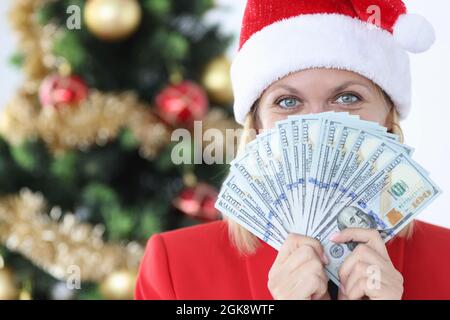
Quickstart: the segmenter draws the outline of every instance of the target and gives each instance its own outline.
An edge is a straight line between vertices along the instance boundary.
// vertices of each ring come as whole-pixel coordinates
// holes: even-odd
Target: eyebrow
[[[365,87],[366,89],[370,91],[370,88],[365,84],[361,82],[355,81],[348,81],[335,88],[333,92],[336,93],[337,93],[347,88],[352,85],[357,85]]]
[[[369,90],[371,89],[368,86],[363,83],[356,81],[348,81],[344,83],[333,89],[333,94],[335,94],[347,88],[352,85],[357,85],[362,86]],[[291,86],[284,84],[278,84],[269,92],[271,93],[278,89],[284,89],[289,92],[293,94],[301,95],[301,92],[295,88]]]
[[[295,88],[288,85],[283,84],[279,84],[274,87],[273,88],[270,92],[271,93],[276,90],[279,89],[284,89],[289,92],[293,94],[297,94],[300,95],[300,92]]]

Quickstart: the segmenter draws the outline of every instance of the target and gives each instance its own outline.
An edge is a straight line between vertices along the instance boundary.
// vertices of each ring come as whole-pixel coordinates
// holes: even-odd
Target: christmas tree
[[[229,62],[224,54],[232,39],[220,34],[218,26],[204,23],[202,17],[215,6],[212,0],[15,0],[10,12],[10,20],[17,33],[20,45],[12,60],[26,75],[24,83],[2,112],[0,119],[0,299],[131,299],[137,270],[147,240],[151,234],[221,218],[213,206],[217,191],[228,169],[223,164],[175,164],[170,156],[178,141],[172,141],[171,134],[177,127],[193,132],[195,120],[202,120],[202,129],[215,128],[223,131],[236,127],[231,115],[232,95],[228,76]]]

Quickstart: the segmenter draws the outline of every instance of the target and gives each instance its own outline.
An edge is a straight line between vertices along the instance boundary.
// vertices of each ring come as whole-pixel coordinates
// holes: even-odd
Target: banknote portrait
[[[340,231],[341,231],[347,228],[361,228],[368,229],[370,228],[375,229],[377,228],[377,224],[374,218],[364,212],[358,208],[353,206],[343,208],[338,214],[337,217],[337,224]],[[356,246],[357,246],[358,242],[349,242],[346,244],[349,250],[353,251]]]

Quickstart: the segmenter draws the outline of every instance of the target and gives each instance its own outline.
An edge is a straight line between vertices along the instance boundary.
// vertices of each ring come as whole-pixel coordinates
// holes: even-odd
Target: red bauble
[[[191,81],[184,81],[179,84],[169,86],[162,90],[157,96],[155,100],[158,113],[162,119],[172,126],[183,126],[188,127],[192,125],[193,121],[201,119],[205,116],[208,110],[208,99],[206,94],[202,87]]]
[[[183,213],[194,218],[204,221],[212,221],[217,220],[220,216],[220,212],[214,207],[218,194],[215,188],[205,183],[200,183],[194,187],[184,189],[174,201],[174,206]]]
[[[84,81],[79,76],[62,76],[58,74],[54,74],[45,78],[42,82],[39,91],[39,99],[42,106],[47,107],[58,107],[68,105],[73,105],[85,100],[88,94],[88,88]]]

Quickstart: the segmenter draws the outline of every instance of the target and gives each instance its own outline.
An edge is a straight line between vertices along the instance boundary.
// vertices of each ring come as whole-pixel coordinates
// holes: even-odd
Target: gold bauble
[[[19,290],[17,286],[15,281],[13,272],[10,269],[6,268],[0,268],[0,300],[14,300],[18,298],[19,294]]]
[[[108,276],[104,280],[100,286],[100,292],[106,299],[111,300],[129,300],[133,299],[136,279],[136,273],[129,270],[120,270],[114,272]]]
[[[205,68],[202,78],[202,84],[205,88],[209,95],[212,101],[221,104],[230,104],[233,99],[232,84],[231,86],[230,71],[231,65],[229,60],[224,56],[220,56],[220,57],[213,59]]]
[[[31,292],[25,289],[24,289],[20,292],[19,296],[19,300],[32,300],[32,297]]]
[[[135,31],[141,22],[142,14],[141,8],[137,0],[89,0],[86,5],[84,11],[84,20],[89,30],[99,38],[106,41],[117,41],[128,37]]]

